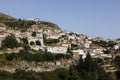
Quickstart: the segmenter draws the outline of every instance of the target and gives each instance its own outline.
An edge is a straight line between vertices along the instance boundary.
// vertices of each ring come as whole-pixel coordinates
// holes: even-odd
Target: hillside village
[[[17,63],[10,63],[13,64],[20,64],[16,67],[19,68],[23,66],[31,67],[26,70],[41,71],[49,71],[57,69],[55,68],[65,67],[67,68],[72,64],[78,65],[76,64],[79,62],[79,58],[85,59],[87,54],[89,53],[93,59],[96,58],[103,60],[106,65],[102,64],[103,67],[105,68],[111,66],[115,69],[105,69],[109,71],[113,71],[117,69],[112,65],[111,60],[113,60],[116,56],[120,54],[120,39],[116,39],[112,40],[110,39],[106,39],[106,40],[100,37],[96,37],[94,38],[84,34],[79,34],[65,30],[61,30],[58,26],[52,23],[47,22],[41,25],[41,23],[45,21],[43,21],[37,18],[31,18],[27,20],[25,21],[33,21],[35,24],[32,25],[24,31],[20,29],[16,28],[12,28],[7,26],[4,25],[6,24],[1,23],[0,28],[0,48],[1,46],[2,47],[4,39],[6,39],[7,36],[14,36],[18,43],[21,44],[23,43],[22,39],[26,39],[28,41],[28,45],[30,48],[31,49],[37,51],[43,51],[47,50],[47,52],[54,54],[63,54],[67,55],[68,54],[72,55],[72,58],[67,60],[62,59],[55,61],[55,65],[53,61],[47,62],[46,62],[42,65],[39,61],[37,67],[36,64],[31,62],[32,63],[22,61],[21,63],[15,62]],[[24,47],[22,46],[18,46],[15,48],[7,48],[3,49],[1,48],[0,53],[1,55],[5,53],[17,53],[24,49]],[[12,68],[8,69],[8,67],[5,68],[1,67],[0,70],[4,70],[12,72],[16,71],[15,70],[15,69],[12,70]],[[56,27],[51,27],[50,25],[54,26]],[[32,64],[34,66],[31,68]],[[108,62],[105,61],[109,60],[108,61]],[[43,69],[44,67],[45,69],[45,70]],[[47,68],[48,66],[48,70]]]
[[[19,30],[8,29],[4,27],[1,26],[0,29],[0,47],[3,39],[4,40],[6,36],[14,35],[17,40],[20,44],[21,41],[19,40],[22,38],[26,38],[28,40],[29,46],[33,49],[37,50],[42,49],[43,51],[46,47],[47,49],[47,51],[53,53],[58,53],[56,54],[60,53],[65,54],[69,53],[67,51],[69,47],[71,50],[71,52],[81,55],[82,55],[82,58],[85,58],[85,56],[87,53],[88,51],[91,55],[91,56],[95,58],[96,57],[110,57],[111,59],[112,55],[113,54],[105,54],[102,52],[108,49],[112,50],[114,50],[110,52],[113,52],[118,49],[120,48],[120,43],[119,39],[117,40],[104,40],[104,39],[99,37],[93,38],[88,36],[84,34],[79,35],[79,34],[71,32],[65,31],[67,30],[54,29],[50,28],[48,29],[40,28],[36,25],[32,25],[32,27],[28,28],[26,32],[22,32]],[[110,44],[113,46],[111,46],[105,47],[92,43],[94,42],[98,42],[99,45],[100,40],[101,42],[103,41],[107,43],[111,42]],[[49,44],[50,40],[51,41],[53,40],[57,40],[59,41],[54,43]],[[43,42],[45,38],[48,42],[47,44]],[[39,41],[40,43],[40,45],[38,45],[37,46],[36,41]],[[112,45],[112,41],[114,43],[116,44],[114,44]]]

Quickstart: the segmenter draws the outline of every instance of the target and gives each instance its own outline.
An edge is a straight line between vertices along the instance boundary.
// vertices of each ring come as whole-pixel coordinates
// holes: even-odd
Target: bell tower
[[[43,32],[39,32],[39,39],[42,47],[43,45],[44,47],[43,36]]]

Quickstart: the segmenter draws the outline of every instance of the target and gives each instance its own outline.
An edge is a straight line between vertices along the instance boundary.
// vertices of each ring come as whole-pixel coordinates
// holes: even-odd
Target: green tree
[[[13,77],[12,73],[11,73],[4,71],[0,71],[0,80],[13,80],[12,77]]]
[[[58,77],[62,80],[66,80],[67,76],[68,78],[69,73],[67,69],[61,68],[59,69],[58,69],[54,72],[56,72],[57,75],[58,73]]]
[[[25,70],[17,69],[16,70],[13,76],[15,78],[12,80],[37,80],[37,79],[33,74],[32,72],[26,72]]]
[[[44,54],[37,53],[35,54],[34,55],[34,60],[38,62],[43,61],[41,62],[45,61],[44,58]]]
[[[28,39],[26,38],[22,38],[21,40],[23,43],[23,45],[28,45]]]
[[[4,48],[13,48],[11,49],[16,48],[20,45],[19,44],[14,35],[12,35],[5,37],[5,38],[2,42],[1,47]]]
[[[46,61],[51,61],[55,60],[55,58],[54,54],[48,52],[46,55]]]
[[[71,53],[71,50],[69,46],[68,45],[67,52],[67,53]]]
[[[120,70],[120,56],[116,56],[114,60],[115,62],[115,64],[118,70]]]
[[[65,55],[63,54],[56,54],[55,56],[56,60],[63,59],[65,59]]]
[[[86,67],[86,71],[88,72],[91,71],[93,63],[91,56],[88,52],[85,59],[85,65],[88,65],[84,67]]]
[[[108,50],[106,50],[102,52],[104,52],[104,54],[108,54],[112,51]]]
[[[115,80],[120,80],[120,71],[116,71],[115,74],[117,79]]]
[[[60,80],[58,76],[56,76],[58,75],[53,72],[45,72],[44,74],[43,72],[42,78],[43,76],[43,80]]]
[[[27,52],[30,50],[30,46],[28,45],[24,45],[26,46],[23,46],[24,51],[28,51]]]
[[[107,47],[109,47],[113,48],[115,44],[116,45],[117,44],[113,41],[109,41],[107,45]]]
[[[107,46],[107,42],[102,40],[100,41],[94,41],[91,43],[99,46],[106,47]]]
[[[16,58],[16,54],[14,53],[10,53],[12,54],[5,54],[5,58],[10,61]]]
[[[74,66],[70,66],[69,71],[69,76],[66,78],[69,80],[81,80],[79,74],[78,76],[78,72],[76,71]]]

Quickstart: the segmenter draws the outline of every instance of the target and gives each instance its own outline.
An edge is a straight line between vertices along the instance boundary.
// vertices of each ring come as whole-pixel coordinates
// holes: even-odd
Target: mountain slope
[[[7,21],[12,20],[16,20],[16,18],[10,16],[1,12],[0,13],[0,21]]]
[[[37,21],[33,21],[25,20],[17,19],[6,14],[0,12],[0,27],[2,24],[3,28],[5,26],[10,27],[14,29],[27,29],[34,25],[35,27],[39,27],[41,29],[49,29],[56,30],[54,29],[59,30],[60,30],[59,26],[53,23],[45,21],[39,21],[35,22]],[[3,25],[4,25],[4,26],[3,27]]]

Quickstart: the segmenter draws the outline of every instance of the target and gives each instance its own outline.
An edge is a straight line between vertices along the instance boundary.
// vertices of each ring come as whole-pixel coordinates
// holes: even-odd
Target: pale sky
[[[17,18],[26,19],[33,17],[35,18],[39,18],[42,20],[49,21],[54,23],[61,27],[59,28],[65,29],[69,31],[76,32],[80,34],[87,34],[87,35],[95,37],[98,36],[105,38],[120,38],[120,0],[1,0],[0,3],[0,12],[2,12],[10,15]]]

